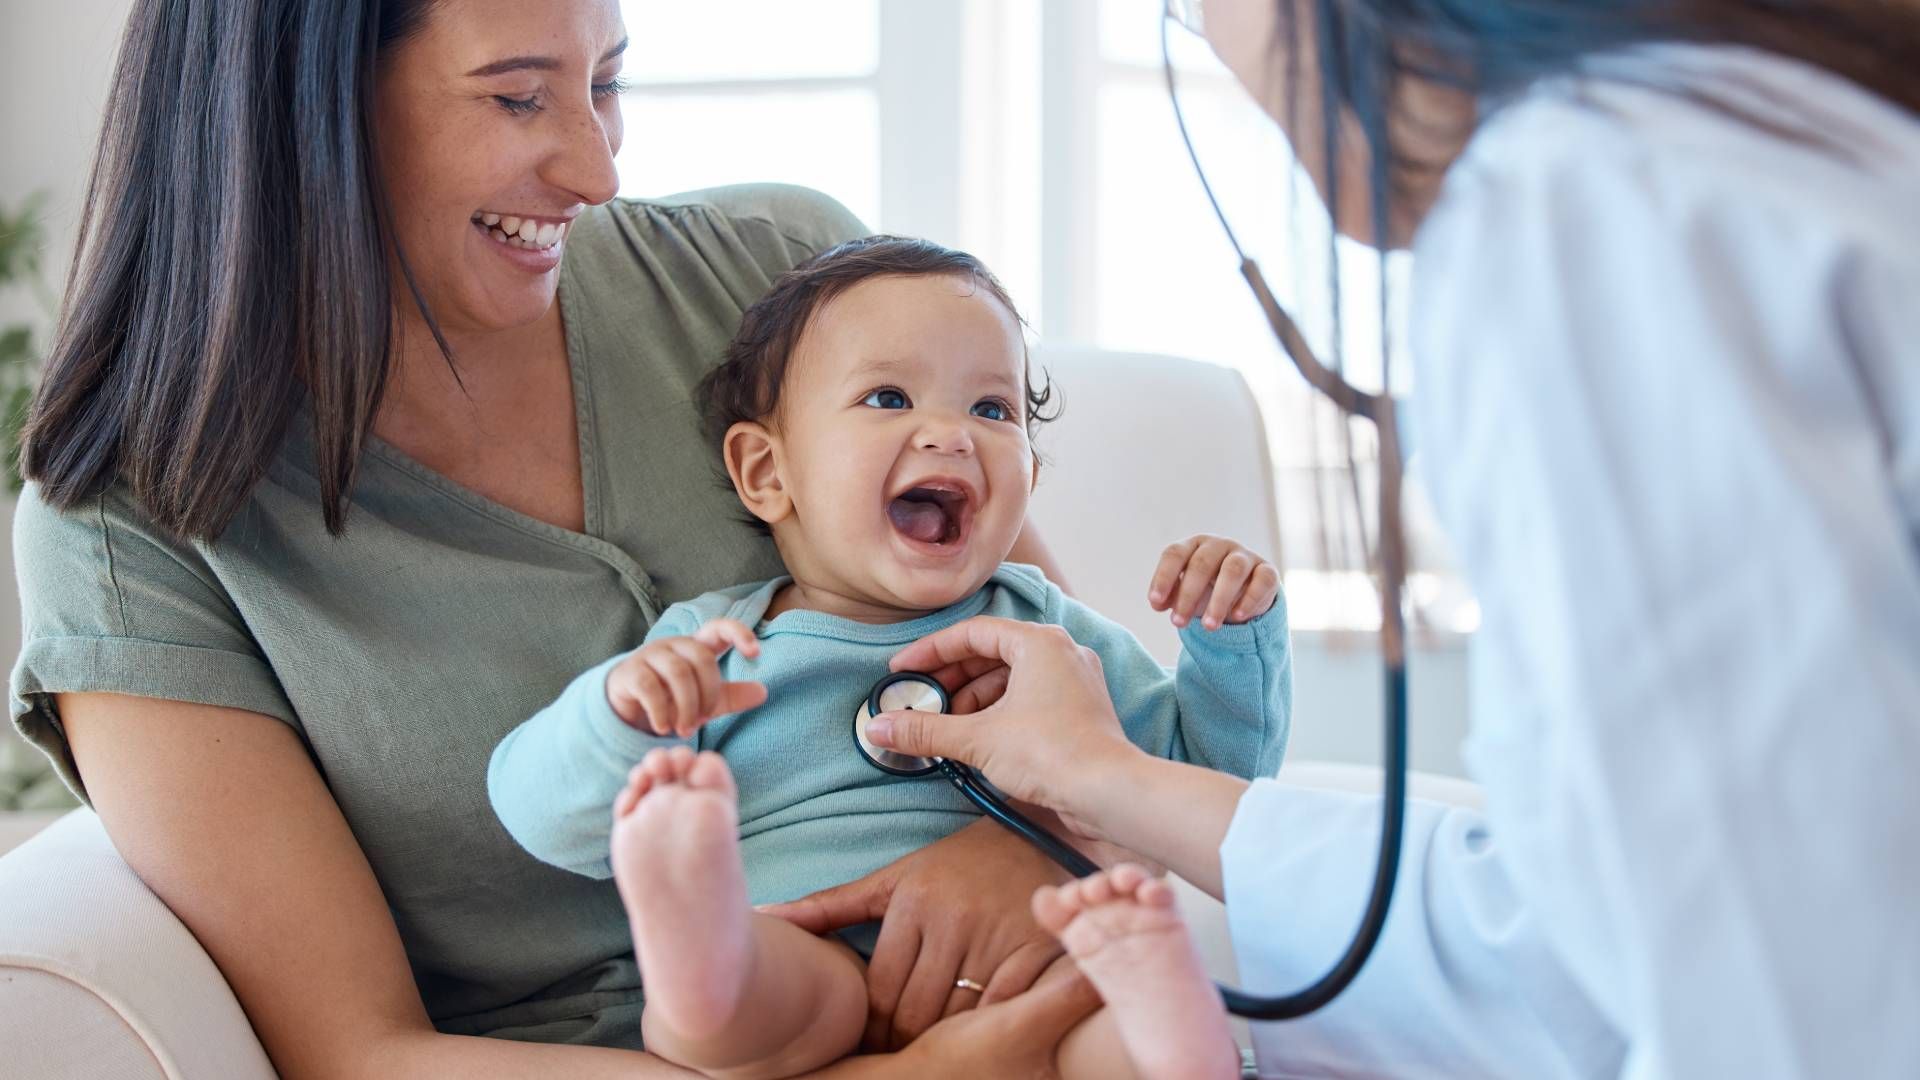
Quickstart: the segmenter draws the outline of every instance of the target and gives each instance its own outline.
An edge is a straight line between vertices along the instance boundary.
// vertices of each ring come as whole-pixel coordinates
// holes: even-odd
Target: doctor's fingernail
[[[882,746],[889,745],[892,729],[892,721],[884,718],[876,718],[869,721],[865,729],[866,735],[869,741]]]

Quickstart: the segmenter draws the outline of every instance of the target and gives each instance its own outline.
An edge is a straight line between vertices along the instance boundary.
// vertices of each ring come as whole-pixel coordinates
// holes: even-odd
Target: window
[[[780,180],[830,192],[869,223],[880,219],[879,0],[706,0],[697,4],[669,4],[646,0],[626,0],[623,9],[630,42],[624,73],[633,86],[625,104],[626,137],[617,159],[624,195],[656,195],[753,180]]]
[[[1278,350],[1178,138],[1162,72],[1158,0],[710,0],[681,6],[628,0],[627,139],[619,160],[626,194],[657,194],[753,179],[799,183],[831,193],[876,229],[925,235],[975,251],[1005,280],[1042,338],[1185,356],[1232,366],[1243,373],[1267,412],[1280,492],[1290,608],[1300,628],[1377,627],[1376,601],[1366,576],[1345,461],[1349,431],[1307,389]],[[1175,27],[1171,34],[1183,105],[1200,157],[1236,231],[1322,356],[1332,355],[1331,230],[1279,133],[1198,39]],[[1354,381],[1378,383],[1383,332],[1379,301],[1380,262],[1372,253],[1340,240],[1341,335]],[[1445,630],[1470,631],[1478,611],[1451,572],[1416,488],[1407,507],[1416,570],[1409,585],[1418,620]],[[1371,503],[1366,431],[1355,427],[1362,501]],[[1406,297],[1409,268],[1402,257],[1388,264],[1389,297]],[[1396,390],[1405,391],[1406,358],[1395,353]]]

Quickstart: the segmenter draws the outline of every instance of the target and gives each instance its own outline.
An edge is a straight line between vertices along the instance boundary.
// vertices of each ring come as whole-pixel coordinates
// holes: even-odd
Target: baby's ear
[[[744,421],[733,424],[726,433],[723,442],[723,459],[732,484],[745,507],[757,518],[769,525],[777,523],[792,514],[792,502],[781,475],[776,436],[761,423]]]

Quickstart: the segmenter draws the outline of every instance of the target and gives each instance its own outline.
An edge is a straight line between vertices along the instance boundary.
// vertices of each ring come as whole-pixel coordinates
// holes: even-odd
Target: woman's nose
[[[547,181],[555,186],[573,193],[580,201],[590,205],[605,203],[618,194],[618,177],[614,162],[621,135],[619,114],[616,110],[610,117],[589,106],[572,111],[560,128],[562,143],[548,159]]]

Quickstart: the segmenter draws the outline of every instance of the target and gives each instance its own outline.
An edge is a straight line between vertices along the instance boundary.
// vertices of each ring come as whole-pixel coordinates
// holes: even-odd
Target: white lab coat
[[[1486,815],[1422,804],[1410,807],[1403,867],[1385,938],[1353,987],[1328,1010],[1300,1022],[1255,1026],[1263,1075],[1920,1078],[1920,119],[1814,68],[1743,50],[1660,46],[1599,61],[1583,76],[1541,86],[1488,123],[1456,166],[1415,244],[1413,437],[1435,502],[1485,612],[1472,652],[1473,727],[1465,758],[1487,794]],[[1374,857],[1378,800],[1287,789],[1269,780],[1248,792],[1222,850],[1229,916],[1244,981],[1255,990],[1293,990],[1325,969],[1352,933]],[[1746,120],[1673,90],[1704,86]]]

